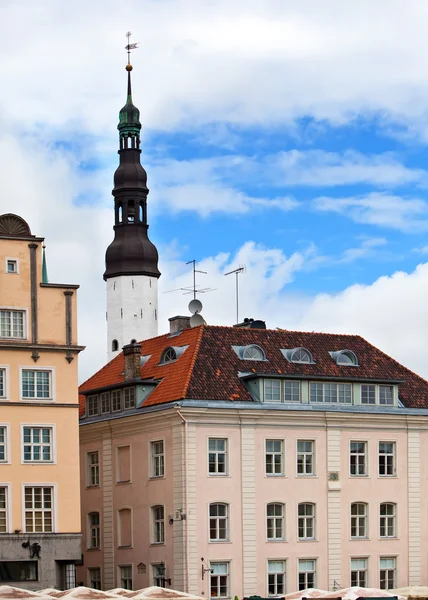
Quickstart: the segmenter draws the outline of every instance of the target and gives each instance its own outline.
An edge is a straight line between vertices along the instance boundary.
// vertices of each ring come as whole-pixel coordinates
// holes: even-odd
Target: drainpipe
[[[188,423],[186,419],[183,415],[180,410],[180,406],[176,405],[177,413],[181,419],[182,423],[184,426],[184,457],[185,455],[184,466],[185,490],[185,511],[186,517],[185,521],[186,541],[186,549],[185,572],[185,580],[187,584],[187,591],[188,593],[190,588],[189,573],[189,568],[188,564],[189,560],[189,544],[188,525],[189,521],[188,514],[188,484],[187,461],[187,445]]]

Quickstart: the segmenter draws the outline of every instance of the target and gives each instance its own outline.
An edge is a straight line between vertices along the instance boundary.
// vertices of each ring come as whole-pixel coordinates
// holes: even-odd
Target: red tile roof
[[[182,399],[221,400],[250,400],[251,397],[238,376],[238,372],[247,372],[316,377],[326,377],[402,381],[399,386],[399,397],[406,407],[428,408],[428,382],[405,367],[372,345],[360,336],[352,335],[241,328],[218,326],[202,326],[192,329],[184,330],[180,335],[171,337],[167,334],[142,342],[142,355],[150,357],[141,369],[141,378],[161,380],[157,386],[144,402],[144,407]],[[81,392],[124,382],[124,358],[122,352],[79,387]],[[231,346],[244,346],[257,343],[264,351],[267,361],[241,360]],[[292,349],[302,347],[310,350],[315,364],[305,364],[289,363],[279,349]],[[337,365],[328,352],[345,349],[352,350],[358,358],[359,367]],[[163,365],[159,364],[163,350],[169,346],[189,346],[177,360]],[[84,397],[81,395],[81,413],[84,413]]]

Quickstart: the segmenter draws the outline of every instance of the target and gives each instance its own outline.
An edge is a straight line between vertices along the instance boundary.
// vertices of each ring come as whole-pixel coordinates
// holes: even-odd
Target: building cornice
[[[35,350],[44,351],[63,352],[65,351],[75,353],[79,353],[85,349],[85,346],[76,345],[54,344],[50,344],[25,342],[8,341],[0,340],[0,349],[15,350]]]

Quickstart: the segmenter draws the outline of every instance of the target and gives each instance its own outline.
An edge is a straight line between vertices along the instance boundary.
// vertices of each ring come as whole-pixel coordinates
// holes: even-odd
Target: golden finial
[[[138,48],[138,42],[136,43],[130,43],[131,32],[129,31],[125,34],[128,39],[128,44],[124,47],[127,51],[128,57],[128,64],[126,65],[126,69],[129,73],[133,68],[130,62],[130,54],[131,50]]]

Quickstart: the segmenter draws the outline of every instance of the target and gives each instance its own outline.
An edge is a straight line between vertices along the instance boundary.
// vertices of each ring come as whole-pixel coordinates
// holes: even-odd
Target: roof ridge
[[[428,383],[428,380],[423,378],[423,377],[411,369],[404,365],[399,362],[395,358],[391,356],[387,353],[373,345],[372,343],[362,338],[369,345],[376,350],[380,352],[386,356],[389,359],[395,363],[398,367],[407,371],[425,383]]]
[[[196,360],[200,346],[204,329],[205,329],[205,325],[201,325],[199,334],[196,343],[194,352],[188,371],[183,391],[183,398],[187,397],[186,396],[187,392],[193,372]]]
[[[325,335],[341,337],[358,337],[364,339],[360,334],[354,333],[340,333],[324,332],[316,331],[294,330],[285,329],[278,327],[274,329],[270,328],[262,329],[247,327],[249,328],[244,327],[240,328],[235,326],[225,325],[212,325],[210,324],[205,327],[212,328],[222,328],[233,329],[239,331],[267,331],[276,333],[282,333],[299,334],[299,333],[311,335]]]

